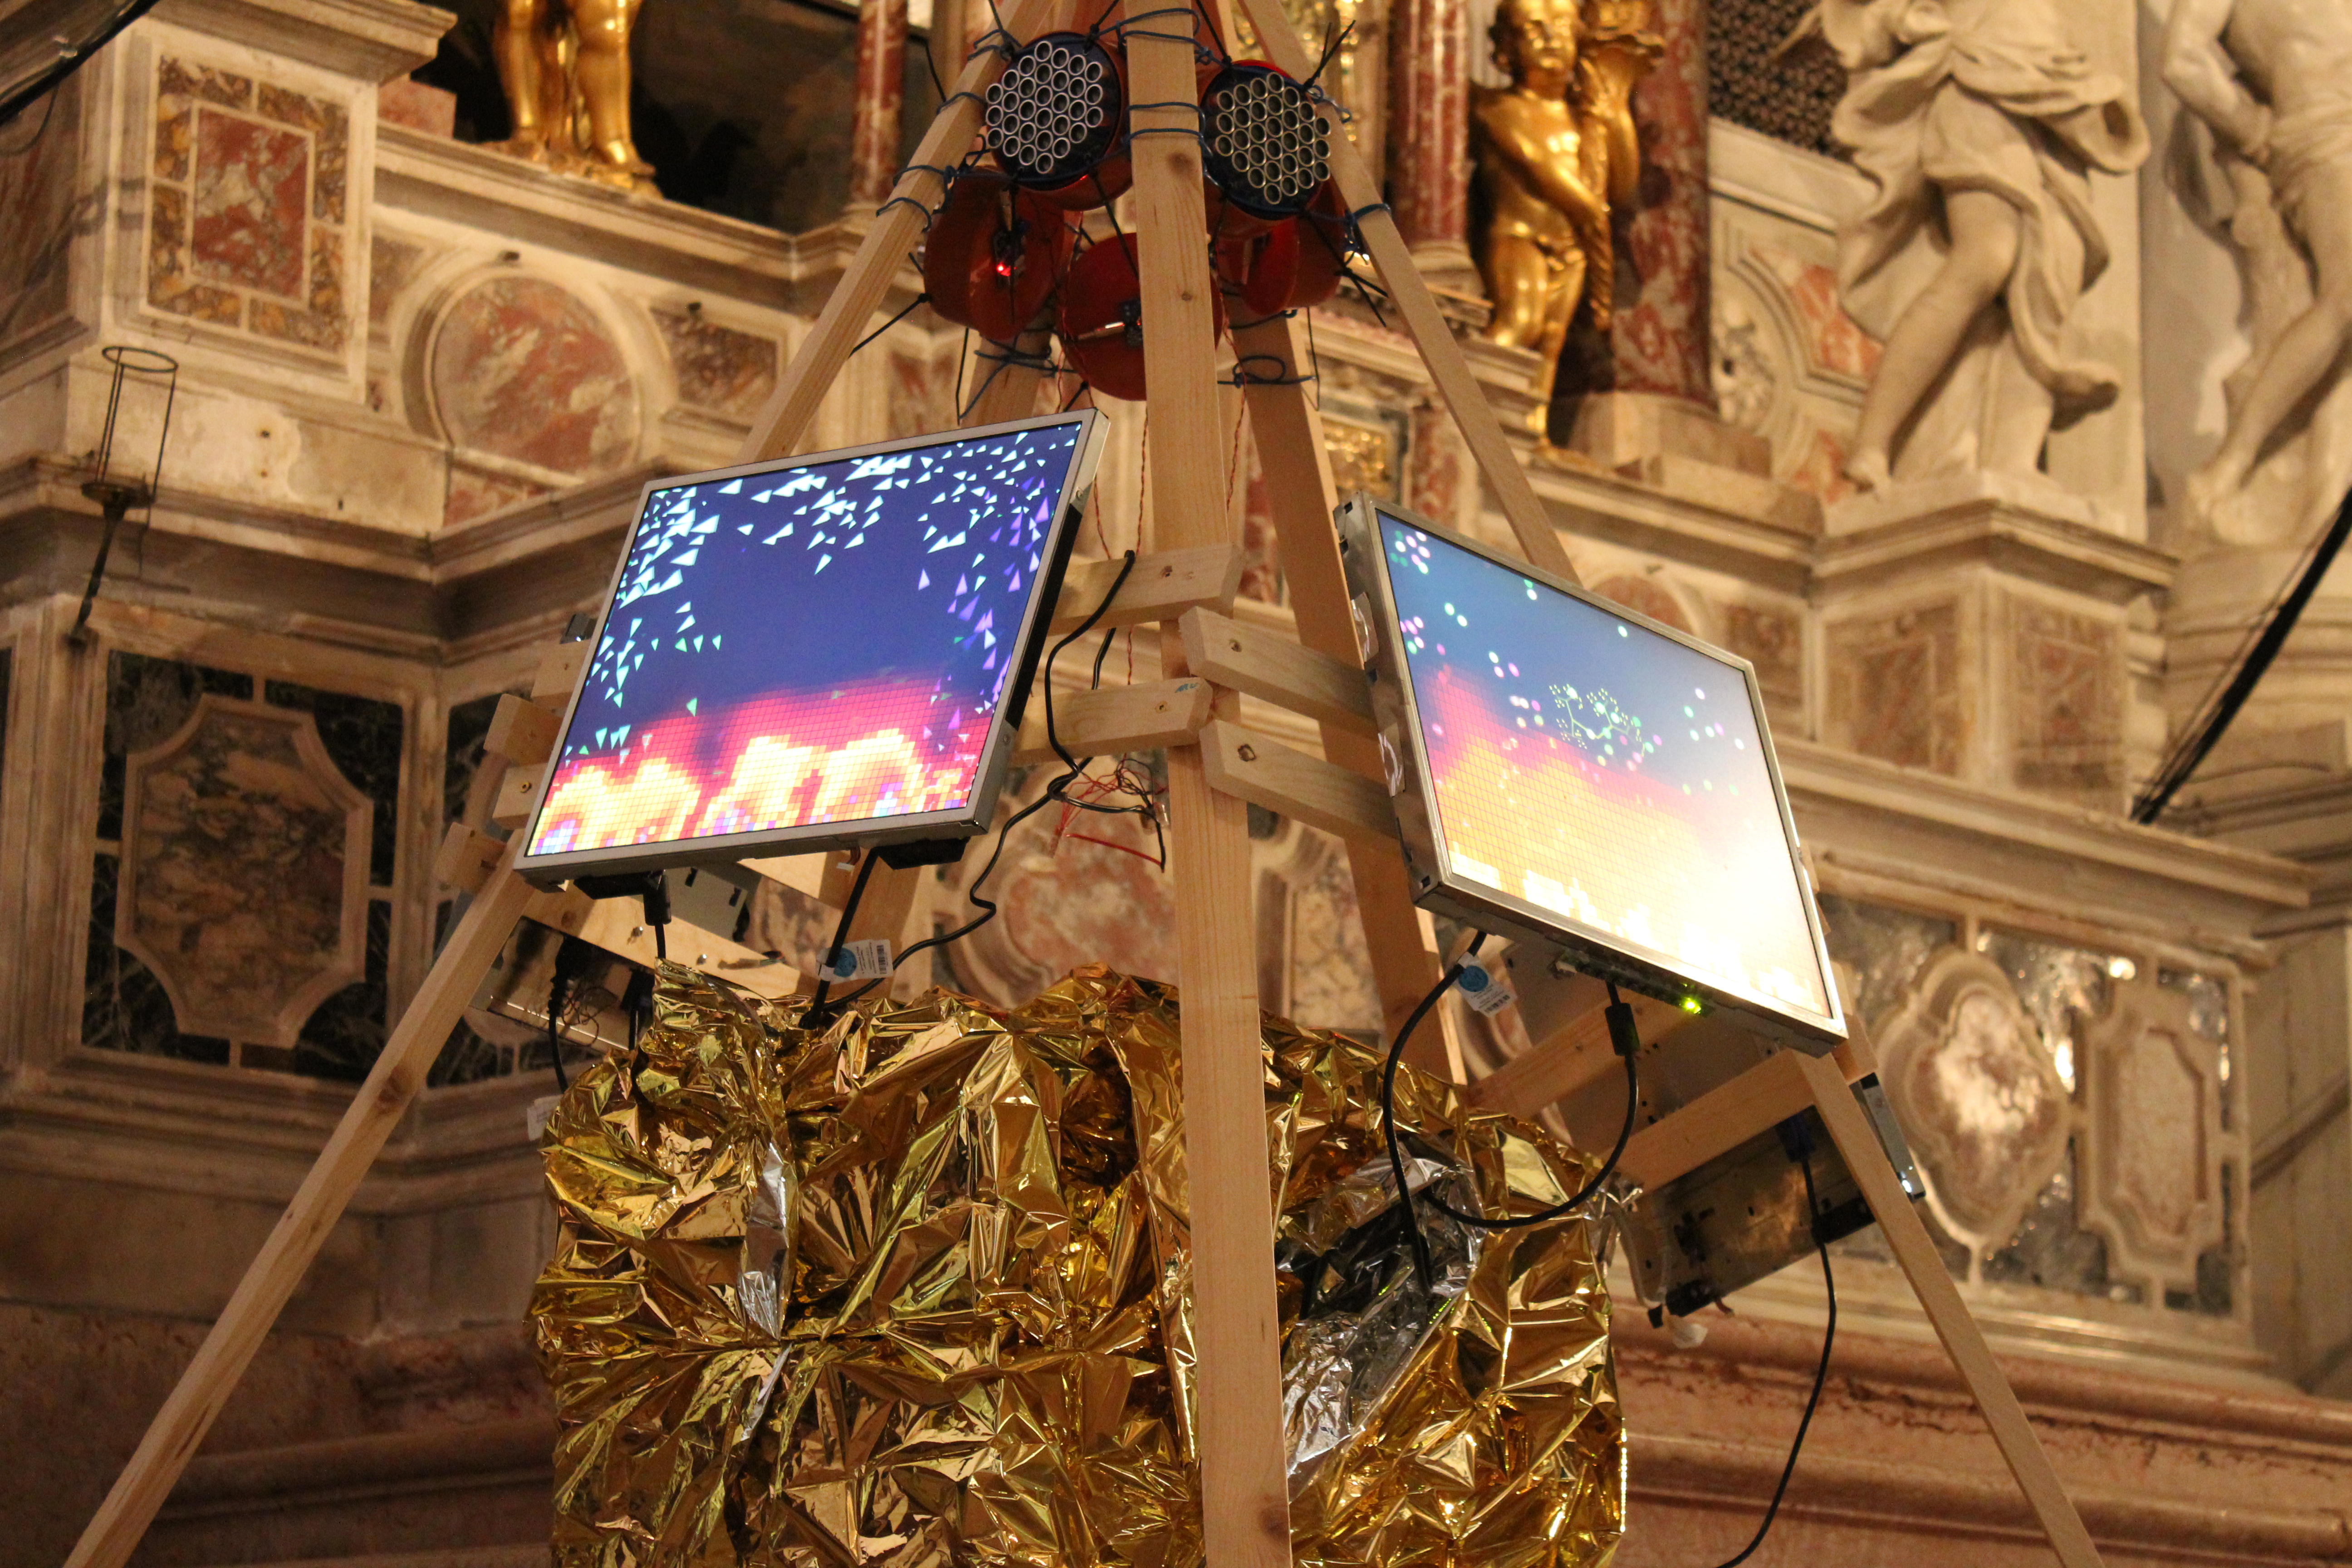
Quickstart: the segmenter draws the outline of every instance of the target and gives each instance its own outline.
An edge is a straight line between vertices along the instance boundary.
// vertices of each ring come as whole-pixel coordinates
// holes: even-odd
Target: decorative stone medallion
[[[2087,1031],[2085,1058],[2090,1105],[2083,1145],[2083,1223],[2109,1241],[2111,1271],[2175,1290],[2195,1289],[2198,1254],[2223,1240],[2219,1161],[2220,1125],[2218,1052],[2192,1026],[2187,996],[2142,982],[2123,992],[2110,1014]]]
[[[2014,1231],[2027,1206],[2063,1161],[2074,1121],[2070,1097],[2007,975],[1991,962],[1971,953],[1949,950],[1927,967],[1907,1001],[1880,1031],[1886,1088],[1927,1180],[1929,1200],[1947,1230],[1980,1252],[2003,1241]]]
[[[291,1048],[318,1004],[362,976],[373,805],[329,758],[311,715],[205,694],[185,724],[166,742],[126,758],[116,941],[153,971],[170,998],[181,1033]]]
[[[635,451],[640,424],[638,391],[621,347],[587,305],[552,282],[526,276],[497,276],[459,295],[443,314],[430,351],[428,377],[436,406],[447,435],[462,447],[562,474],[605,473],[626,463]]]

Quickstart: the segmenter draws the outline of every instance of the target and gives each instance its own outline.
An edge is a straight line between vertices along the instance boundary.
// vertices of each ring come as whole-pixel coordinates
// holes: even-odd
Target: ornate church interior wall
[[[1458,0],[1301,0],[1314,29],[1352,26],[1334,92],[1351,112],[1580,575],[1602,595],[1753,662],[1852,1012],[1867,1026],[1928,1192],[1921,1209],[2113,1563],[2329,1562],[2352,1472],[2352,744],[2344,716],[2348,587],[2339,566],[2253,706],[2161,826],[2126,816],[2310,534],[2192,511],[2190,477],[2220,448],[2263,317],[2262,287],[2310,296],[2242,170],[2221,160],[2167,82],[2168,7],[2156,0],[2010,5],[2063,16],[2094,71],[2126,85],[2152,151],[2135,164],[2119,110],[2066,228],[2107,249],[2053,341],[2113,374],[2105,405],[2074,412],[1999,331],[1957,352],[1859,484],[1867,404],[1889,351],[1850,314],[1841,241],[1872,181],[1833,143],[1845,72],[1820,47],[1770,56],[1805,9],[1790,0],[1659,0],[1670,36],[1613,294],[1621,339],[1570,342],[1601,379],[1562,404],[1538,351],[1488,340],[1467,131],[1417,158],[1417,119],[1509,79],[1486,60],[1493,6]],[[0,1476],[40,1502],[0,1537],[0,1568],[58,1562],[217,1311],[428,966],[454,910],[432,870],[452,822],[485,825],[499,786],[482,739],[549,646],[602,595],[641,485],[731,461],[871,217],[843,211],[848,13],[774,1],[808,46],[807,81],[785,84],[776,122],[736,129],[752,200],[704,162],[699,205],[575,176],[452,131],[483,110],[421,80],[450,15],[407,0],[167,0],[0,139]],[[150,1540],[141,1563],[203,1567],[332,1557],[471,1565],[544,1553],[549,1416],[521,1327],[553,1239],[525,1112],[553,1087],[536,1026],[472,1011]],[[1780,1528],[1777,1550],[1825,1562],[2038,1563],[2042,1549],[1874,1229],[1834,1247],[1842,1317],[1835,1375]],[[1646,1323],[1622,1277],[1617,1339],[1634,1436],[1628,1564],[1689,1561],[1738,1534],[1768,1493],[1811,1371],[1822,1271],[1808,1262],[1740,1292],[1703,1345]],[[1133,818],[1046,831],[1006,852],[1003,918],[899,983],[1021,1000],[1083,961],[1168,973],[1173,900]],[[1351,295],[1312,315],[1318,395],[1341,491],[1361,489],[1510,543],[1424,367],[1394,322]],[[1378,1036],[1380,1009],[1341,840],[1252,808],[1259,988],[1265,1005],[1312,1026]],[[947,427],[988,367],[932,312],[911,266],[806,443],[813,449]],[[109,391],[104,344],[160,349],[179,362],[162,494],[129,523],[86,639],[69,637],[101,521],[79,488]],[[1099,399],[1114,430],[1079,551],[1150,549],[1142,405]],[[652,70],[712,47],[664,0],[662,45],[640,59],[680,147],[726,143],[710,100],[750,92],[740,60],[703,99]],[[803,967],[828,938],[820,873],[764,884],[738,933]],[[1249,559],[1237,620],[1290,622],[1253,444],[1229,456]],[[1457,1019],[1475,1067],[1500,1066],[1543,1033],[1543,1019]],[[928,934],[962,908],[963,870],[926,882],[900,935]],[[1314,726],[1250,700],[1247,721],[1313,753]],[[1153,678],[1149,629],[1120,637],[1105,666]],[[786,154],[841,163],[814,195]],[[131,407],[118,439],[153,442],[160,415]],[[927,112],[919,63],[906,66],[910,122]]]

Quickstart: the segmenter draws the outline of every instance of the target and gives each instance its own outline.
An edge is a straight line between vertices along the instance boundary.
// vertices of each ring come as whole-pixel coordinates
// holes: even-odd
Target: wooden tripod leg
[[[1193,1436],[1200,1463],[1204,1556],[1221,1568],[1289,1568],[1290,1544],[1271,1203],[1245,805],[1210,787],[1197,746],[1170,749],[1170,866],[1176,891],[1197,1417]],[[1213,281],[1202,237],[1206,231],[1191,6],[1154,11],[1128,29],[1142,330],[1151,410],[1147,434],[1156,544],[1163,550],[1232,545],[1234,534],[1223,489],[1229,448],[1219,412]],[[1163,660],[1181,667],[1181,636],[1172,625],[1163,629]]]
[[[980,126],[983,93],[1003,69],[1003,57],[991,51],[967,62],[953,89],[833,291],[738,452],[738,462],[755,462],[793,453],[919,237],[944,188],[937,169],[953,166],[965,156]],[[1016,37],[1032,37],[1052,7],[1053,0],[1016,0],[1003,26]]]
[[[1354,667],[1361,664],[1332,519],[1338,499],[1322,425],[1302,377],[1312,370],[1302,322],[1295,318],[1276,317],[1234,330],[1237,363],[1252,370],[1246,391],[1249,418],[1256,439],[1300,645]],[[1439,966],[1423,940],[1399,845],[1350,836],[1345,843],[1386,1034],[1391,1036],[1438,979]],[[1326,723],[1320,731],[1326,759],[1379,782],[1383,776],[1375,739]],[[1431,1027],[1410,1054],[1416,1066],[1444,1073],[1447,1055],[1438,1028]]]
[[[2061,1563],[2068,1568],[2097,1568],[2102,1560],[2011,1388],[1961,1298],[1834,1060],[1791,1052],[1787,1054],[1801,1068],[1816,1107],[1948,1353],[1988,1423],[2006,1462]]]
[[[1528,561],[1544,571],[1578,583],[1548,513],[1514,454],[1491,404],[1486,400],[1382,198],[1381,186],[1333,110],[1327,109],[1332,171],[1346,205],[1358,216],[1358,227],[1394,304]],[[1317,67],[1278,0],[1243,0],[1271,62],[1298,79],[1309,79]]]
[[[134,1550],[394,1130],[420,1089],[436,1056],[533,895],[530,885],[501,865],[470,905],[309,1173],[68,1559],[68,1568],[120,1568]]]

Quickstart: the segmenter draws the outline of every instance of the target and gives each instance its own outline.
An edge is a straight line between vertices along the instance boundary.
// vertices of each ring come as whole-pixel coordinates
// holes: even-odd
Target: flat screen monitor
[[[1844,1036],[1843,1019],[1751,667],[1744,660],[1388,505],[1359,497],[1339,510],[1346,559],[1372,664],[1375,707],[1417,902],[1481,927],[1569,950],[1578,966],[1691,1006],[1729,1005],[1817,1050]]]
[[[969,837],[987,826],[1069,548],[1076,506],[1099,458],[1105,426],[1098,414],[1082,412],[660,480],[646,487],[517,868],[534,882],[869,844]]]

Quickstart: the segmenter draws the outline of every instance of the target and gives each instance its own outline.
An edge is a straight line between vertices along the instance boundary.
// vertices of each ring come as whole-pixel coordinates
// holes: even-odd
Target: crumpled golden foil
[[[1202,1558],[1191,1417],[1192,1342],[1176,992],[1089,967],[1009,1013],[948,994],[852,1008],[812,1034],[796,1013],[666,964],[646,1037],[578,1078],[541,1137],[562,1233],[531,1302],[539,1352],[560,1408],[554,1557],[562,1568],[689,1564],[1196,1568]],[[1583,1222],[1478,1234],[1423,1209],[1432,1260],[1425,1285],[1409,1246],[1380,1132],[1378,1053],[1354,1041],[1268,1019],[1264,1032],[1297,1562],[1331,1567],[1432,1563],[1565,1568],[1607,1563],[1622,1531],[1623,1459],[1603,1281]],[[1410,1181],[1496,1216],[1558,1201],[1587,1167],[1527,1123],[1464,1109],[1445,1085],[1407,1068],[1396,1085]]]

